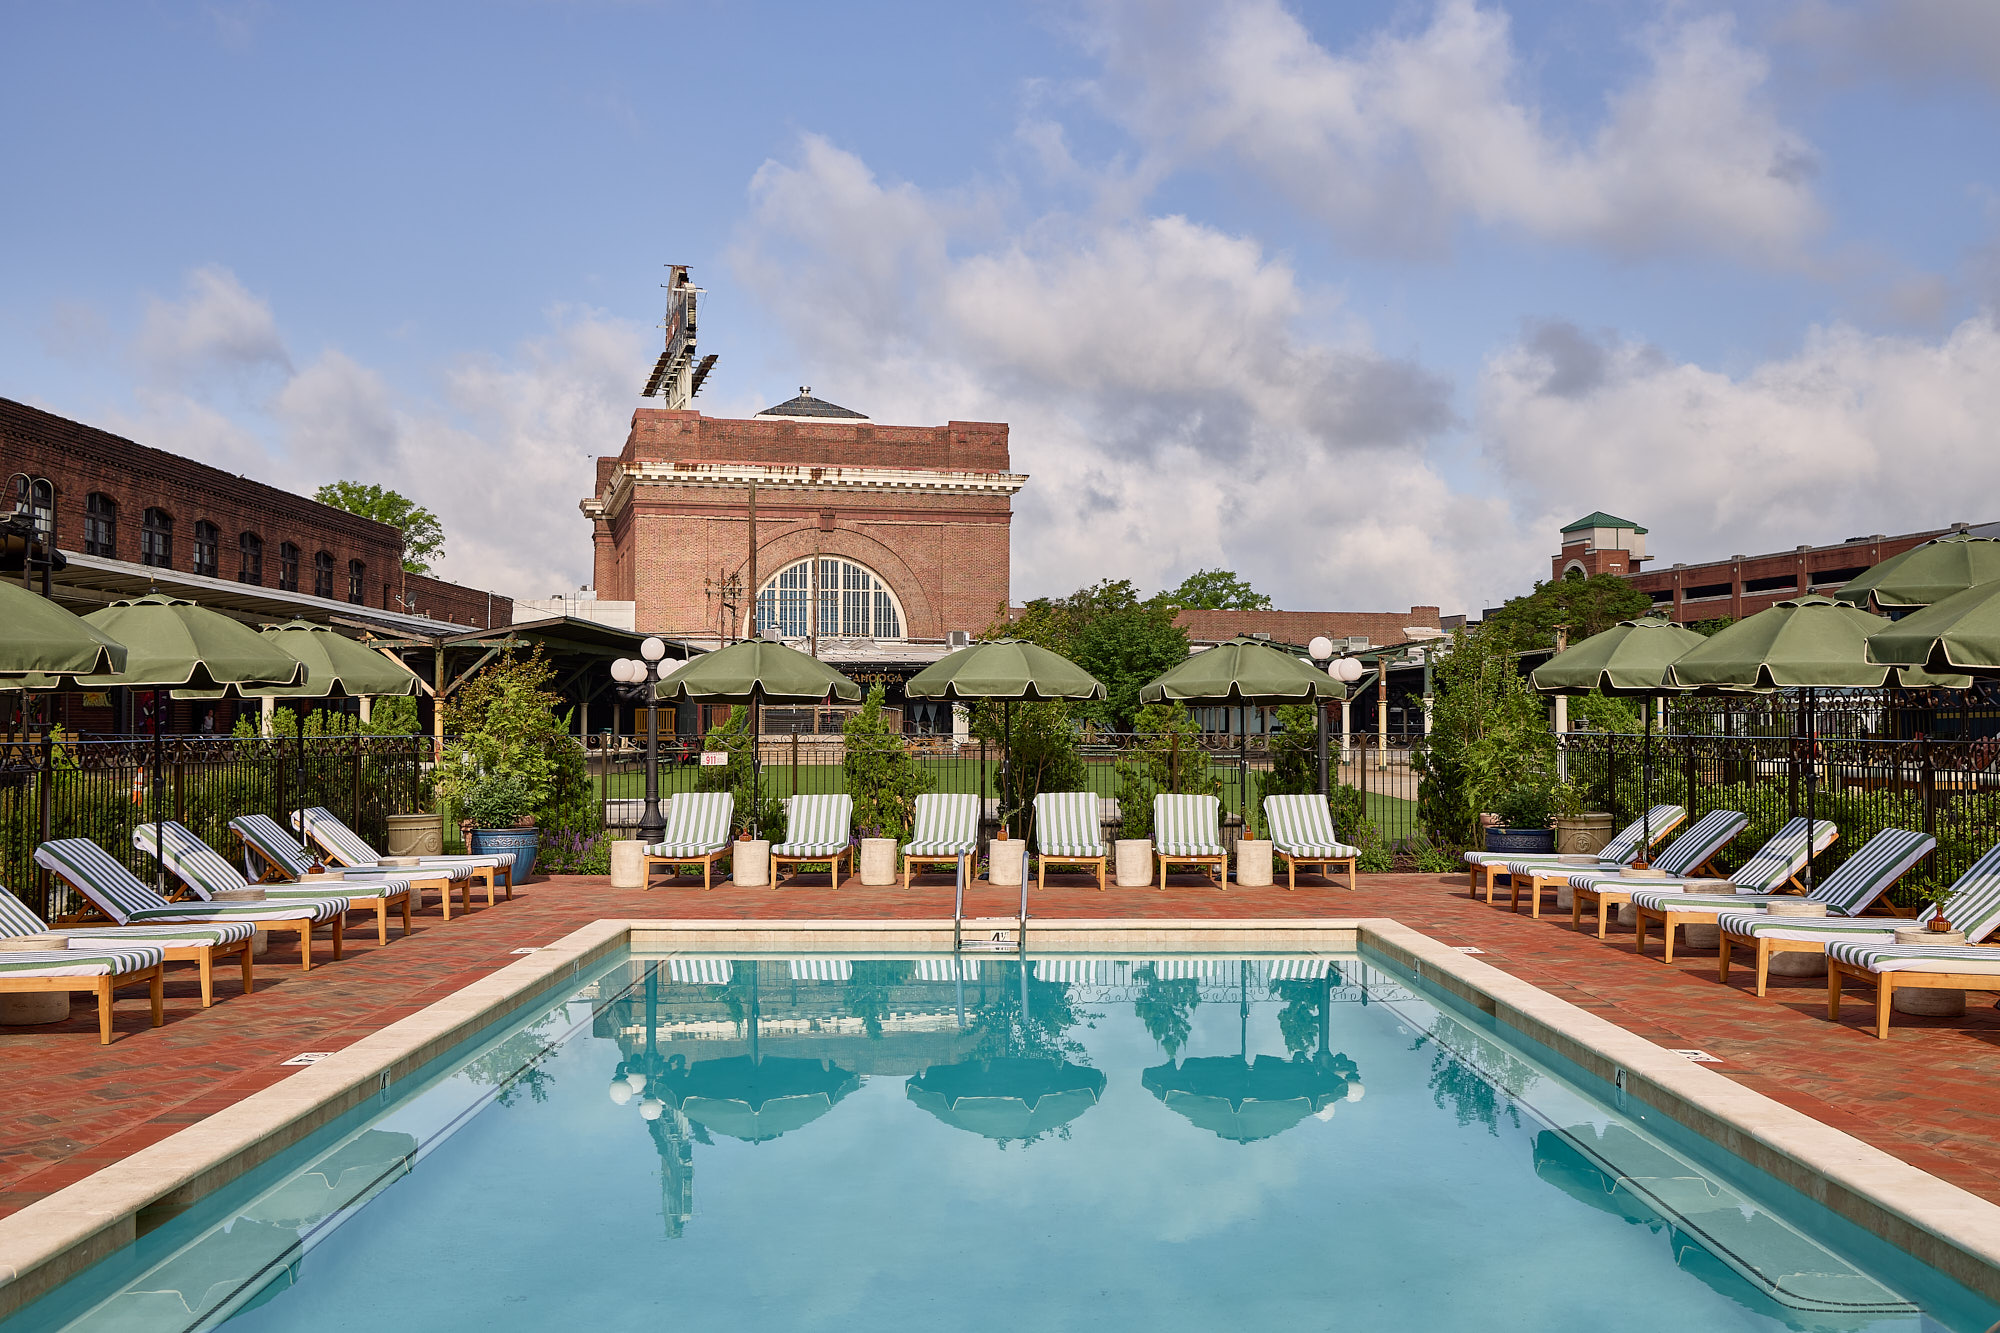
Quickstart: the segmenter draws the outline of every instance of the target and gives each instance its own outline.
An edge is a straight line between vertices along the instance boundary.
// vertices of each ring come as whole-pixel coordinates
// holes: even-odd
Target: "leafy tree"
[[[1586,578],[1572,577],[1537,583],[1531,593],[1509,599],[1502,607],[1486,616],[1479,633],[1503,637],[1513,651],[1554,648],[1557,627],[1566,627],[1571,645],[1622,622],[1651,613],[1652,597],[1616,575],[1601,574]]]
[[[417,735],[420,729],[418,702],[411,696],[379,696],[372,702],[370,720],[361,727],[365,733],[379,735]]]
[[[338,481],[320,486],[314,496],[317,501],[397,528],[402,531],[404,540],[403,568],[408,573],[428,574],[433,560],[443,557],[445,537],[441,523],[434,514],[398,492],[376,485],[347,481]]]
[[[1733,617],[1721,616],[1688,623],[1683,627],[1707,637],[1711,637],[1735,623]]]
[[[884,690],[879,684],[871,688],[862,709],[850,716],[843,725],[845,786],[854,801],[853,822],[867,836],[894,837],[899,843],[907,841],[914,824],[914,799],[934,786],[934,777],[915,762],[901,736],[891,731],[883,714]]]
[[[455,803],[484,776],[504,771],[521,778],[538,813],[573,795],[569,789],[583,780],[582,750],[570,741],[564,700],[548,687],[555,671],[537,648],[527,659],[508,655],[483,669],[446,702],[445,730],[448,738],[438,770],[437,785],[440,794]]]
[[[1270,597],[1256,592],[1247,580],[1241,578],[1232,571],[1201,569],[1190,575],[1175,589],[1164,595],[1179,607],[1196,609],[1267,610],[1273,606]]]
[[[1184,706],[1176,702],[1143,706],[1136,717],[1136,732],[1146,738],[1137,750],[1116,765],[1117,786],[1124,838],[1149,838],[1153,836],[1153,797],[1160,793],[1219,795],[1222,784],[1201,744],[1200,726]]]
[[[1003,708],[997,703],[981,703],[973,709],[971,733],[1009,747],[1011,783],[1000,791],[1000,822],[1017,836],[1026,836],[1026,814],[1033,809],[1034,798],[1042,791],[1073,791],[1085,789],[1088,774],[1078,749],[1078,729],[1074,713],[1075,706],[1057,702],[1013,703],[1005,714],[1010,735],[1003,731]]]
[[[1178,606],[1165,594],[1142,600],[1130,580],[1106,580],[1064,598],[1031,600],[1019,618],[991,628],[988,635],[1007,635],[1033,642],[1072,659],[1106,685],[1107,699],[1078,705],[1079,713],[1093,722],[1122,730],[1130,729],[1139,706],[1138,693],[1143,685],[1187,657],[1187,634],[1173,622]]]
[[[1474,631],[1460,630],[1453,635],[1450,652],[1437,655],[1434,673],[1436,696],[1429,748],[1413,753],[1413,765],[1420,774],[1419,814],[1432,839],[1447,849],[1470,846],[1479,815],[1506,789],[1524,783],[1554,784],[1555,741],[1548,724],[1546,701],[1532,690],[1513,657],[1510,636],[1483,626]]]
[[[774,795],[766,795],[760,805],[755,801],[754,739],[750,726],[750,707],[733,706],[727,718],[706,733],[704,749],[729,753],[726,765],[701,767],[696,780],[696,790],[734,792],[733,832],[748,833],[753,829],[753,810],[757,817],[756,824],[765,838],[775,843],[782,842],[787,817],[783,801]]]

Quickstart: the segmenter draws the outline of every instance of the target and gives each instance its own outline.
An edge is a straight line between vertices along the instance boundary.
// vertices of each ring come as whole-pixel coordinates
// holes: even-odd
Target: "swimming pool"
[[[1985,1330],[1999,1309],[1378,955],[1033,957],[702,956],[619,953],[494,1031],[405,1079],[0,1325],[0,1330],[332,1329],[766,1328],[1148,1329],[1328,1328]]]

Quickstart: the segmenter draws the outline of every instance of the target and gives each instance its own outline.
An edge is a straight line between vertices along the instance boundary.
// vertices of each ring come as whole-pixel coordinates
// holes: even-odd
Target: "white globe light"
[[[647,1084],[647,1076],[639,1071],[628,1074],[626,1080],[632,1092],[636,1093],[643,1092]]]
[[[608,1094],[613,1103],[621,1106],[627,1104],[633,1095],[633,1091],[627,1081],[622,1078],[614,1078],[609,1085]]]
[[[641,655],[649,662],[656,662],[664,657],[666,650],[666,644],[659,637],[647,637],[640,646]]]
[[[1328,671],[1330,676],[1345,683],[1352,683],[1360,679],[1364,670],[1362,663],[1356,658],[1340,658],[1329,664]]]
[[[657,1098],[647,1097],[640,1103],[640,1113],[645,1120],[651,1121],[659,1119],[664,1109],[663,1103]]]
[[[1357,1081],[1348,1084],[1345,1095],[1348,1102],[1357,1102],[1363,1099],[1365,1092],[1363,1084]]]
[[[1338,1105],[1334,1102],[1330,1102],[1314,1113],[1316,1118],[1323,1122],[1333,1119]]]
[[[1308,651],[1314,659],[1323,660],[1331,656],[1333,651],[1333,645],[1330,639],[1324,636],[1315,636],[1308,645]]]
[[[610,667],[610,672],[614,681],[621,683],[630,683],[630,678],[628,673],[629,665],[626,659],[615,659]]]

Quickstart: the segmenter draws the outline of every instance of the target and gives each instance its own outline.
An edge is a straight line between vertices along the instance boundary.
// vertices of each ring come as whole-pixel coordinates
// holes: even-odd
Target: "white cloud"
[[[1979,509],[1981,497],[2000,492],[2000,450],[1994,447],[1993,422],[2000,419],[2000,325],[1988,314],[1967,320],[1938,341],[1870,335],[1842,325],[1814,332],[1796,354],[1767,362],[1738,377],[1669,359],[1642,344],[1558,325],[1544,327],[1489,360],[1481,385],[1478,425],[1497,470],[1524,483],[1518,506],[1546,531],[1592,509],[1608,509],[1652,528],[1651,550],[1662,563],[1761,552],[1866,533],[1906,531],[1997,517]]]
[[[260,298],[247,291],[230,270],[212,264],[189,273],[184,298],[178,301],[150,300],[134,347],[141,369],[152,379],[167,382],[267,371],[290,371],[290,358],[270,307]]]
[[[1304,208],[1350,235],[1397,249],[1439,248],[1464,216],[1547,240],[1590,243],[1625,255],[1709,249],[1781,262],[1818,221],[1808,145],[1780,123],[1763,95],[1767,62],[1737,42],[1727,17],[1667,22],[1643,37],[1646,73],[1608,96],[1602,120],[1588,136],[1566,134],[1532,97],[1503,12],[1463,0],[1439,0],[1425,27],[1406,35],[1384,29],[1343,52],[1328,51],[1276,0],[1220,6],[1106,0],[1089,37],[1104,64],[1102,103],[1156,155],[1172,162],[1216,159],[1260,173]]]
[[[959,200],[877,180],[862,161],[817,138],[806,138],[794,163],[767,163],[754,180],[752,213],[733,256],[738,273],[786,321],[814,384],[830,397],[887,421],[1007,420],[1016,468],[1035,478],[1016,502],[1015,596],[1064,593],[1101,577],[1130,577],[1148,589],[1171,585],[1199,565],[1231,565],[1290,607],[1396,608],[1438,599],[1457,607],[1486,592],[1474,553],[1517,546],[1499,502],[1453,495],[1432,458],[1430,440],[1452,424],[1447,386],[1421,366],[1377,353],[1357,323],[1254,241],[1174,216],[1120,223],[1047,216],[980,246],[993,223]]]
[[[1802,0],[1782,26],[1789,35],[1829,57],[1836,71],[1849,76],[1874,76],[1910,83],[1925,92],[1934,91],[1939,79],[1970,81],[2000,93],[2000,6],[1989,0],[1861,0],[1857,3],[1836,3],[1831,0]]]

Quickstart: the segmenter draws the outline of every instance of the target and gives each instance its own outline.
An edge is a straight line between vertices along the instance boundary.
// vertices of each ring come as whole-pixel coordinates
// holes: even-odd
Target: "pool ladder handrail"
[[[1016,951],[1025,962],[1026,954],[1027,896],[1027,876],[1023,867],[1019,916],[1015,918],[967,918],[964,911],[964,901],[969,875],[971,853],[960,853],[957,860],[954,912],[953,952],[955,956],[967,951],[982,952]],[[968,940],[965,935],[968,924],[978,933],[993,927],[990,938]],[[1011,943],[1003,937],[1010,932],[1016,937]]]

